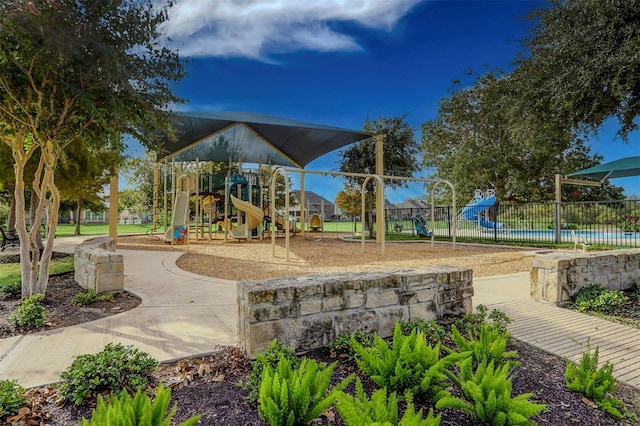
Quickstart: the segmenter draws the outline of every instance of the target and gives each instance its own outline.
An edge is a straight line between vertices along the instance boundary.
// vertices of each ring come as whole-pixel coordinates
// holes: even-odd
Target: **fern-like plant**
[[[329,390],[331,376],[337,363],[327,366],[310,359],[303,359],[298,368],[292,368],[292,362],[282,355],[275,370],[268,364],[264,365],[263,375],[259,391],[259,403],[258,410],[259,416],[272,426],[301,426],[306,425],[334,403],[338,395],[352,380],[354,376],[350,376],[335,387]]]
[[[399,421],[398,416],[398,401],[395,391],[388,396],[386,388],[379,389],[373,393],[370,400],[363,390],[362,383],[357,378],[354,397],[341,393],[338,398],[336,407],[346,425],[351,426],[390,425],[391,426],[439,426],[441,419],[440,415],[434,417],[433,410],[429,411],[427,417],[423,419],[422,410],[416,412],[411,393],[407,392],[405,396],[407,406],[404,414]]]
[[[171,411],[167,413],[171,396],[171,390],[159,385],[152,403],[148,395],[139,390],[132,399],[127,392],[122,392],[119,397],[112,394],[107,402],[101,395],[98,399],[96,408],[92,412],[91,420],[82,419],[80,426],[169,426],[177,410],[177,402],[173,406]],[[202,415],[196,415],[179,424],[179,426],[191,426],[197,424]]]
[[[607,397],[609,393],[615,391],[617,383],[613,373],[614,366],[610,362],[606,362],[598,369],[599,350],[599,346],[591,353],[590,345],[587,342],[587,351],[583,353],[579,364],[577,365],[564,358],[567,364],[565,372],[565,378],[567,386],[569,390],[581,393],[593,400],[600,409],[616,417],[620,418],[623,416],[617,407],[622,407],[623,403],[615,398]]]
[[[436,409],[448,408],[462,411],[486,424],[497,425],[516,425],[531,424],[530,417],[534,416],[544,409],[547,405],[534,403],[528,400],[533,395],[529,393],[519,395],[515,397],[512,396],[512,382],[509,376],[509,363],[495,369],[493,360],[488,365],[480,364],[474,373],[473,364],[473,359],[469,358],[459,362],[459,377],[450,372],[447,373],[462,393],[463,397],[449,396],[440,399],[436,404]]]
[[[491,360],[498,366],[508,363],[512,366],[520,364],[512,359],[519,357],[516,351],[506,351],[507,344],[510,334],[500,328],[488,323],[484,323],[475,330],[468,339],[462,336],[455,325],[451,325],[452,336],[456,344],[459,351],[466,351],[470,352],[474,361],[474,366],[482,364],[487,365]]]
[[[241,381],[236,385],[248,391],[246,399],[251,402],[257,402],[258,398],[260,384],[262,380],[264,367],[268,365],[275,369],[279,361],[281,356],[286,357],[292,364],[292,368],[297,368],[300,362],[300,358],[296,357],[292,349],[277,341],[277,339],[273,339],[270,343],[269,347],[262,353],[256,354],[256,359],[252,364],[252,371],[246,380]]]
[[[384,339],[376,335],[373,347],[366,348],[352,340],[353,348],[357,355],[356,361],[360,369],[366,374],[380,387],[386,387],[393,391],[400,392],[410,391],[413,395],[422,397],[434,401],[448,394],[446,380],[445,370],[460,360],[470,356],[468,352],[458,353],[452,352],[441,358],[440,343],[433,346],[427,344],[423,333],[414,328],[408,336],[403,335],[400,324],[396,324],[391,348]]]

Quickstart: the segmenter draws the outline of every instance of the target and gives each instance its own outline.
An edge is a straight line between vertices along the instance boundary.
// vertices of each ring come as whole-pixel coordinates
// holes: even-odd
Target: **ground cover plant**
[[[592,284],[581,289],[573,298],[569,308],[587,314],[611,321],[621,323],[636,328],[640,328],[640,282],[633,287],[623,291],[613,290],[609,290],[598,284]]]

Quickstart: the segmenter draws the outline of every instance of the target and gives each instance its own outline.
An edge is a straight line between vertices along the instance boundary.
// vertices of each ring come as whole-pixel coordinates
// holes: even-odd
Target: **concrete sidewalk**
[[[88,353],[98,353],[108,342],[119,342],[126,345],[132,345],[161,361],[167,361],[212,352],[217,345],[237,345],[237,333],[236,282],[205,277],[189,273],[176,267],[175,262],[182,252],[162,252],[119,250],[124,256],[125,266],[125,289],[141,297],[142,303],[137,308],[113,316],[74,326],[0,340],[0,376],[4,379],[16,379],[25,388],[59,381],[60,373],[71,364],[75,356]]]

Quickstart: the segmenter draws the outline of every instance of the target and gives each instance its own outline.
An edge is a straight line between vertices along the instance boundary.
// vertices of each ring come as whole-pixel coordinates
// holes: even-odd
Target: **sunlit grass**
[[[8,263],[6,264],[0,264],[0,287],[1,287],[8,283],[17,282],[21,282],[21,272],[19,263]],[[74,255],[70,255],[62,258],[52,260],[50,267],[50,275],[56,275],[74,271]]]

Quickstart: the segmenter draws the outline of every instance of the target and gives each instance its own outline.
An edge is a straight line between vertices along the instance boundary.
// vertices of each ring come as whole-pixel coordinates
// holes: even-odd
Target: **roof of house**
[[[307,203],[320,206],[324,201],[325,206],[334,204],[333,202],[327,199],[312,191],[305,191],[305,203]],[[300,190],[294,190],[292,191],[295,195],[297,200],[300,200]]]

